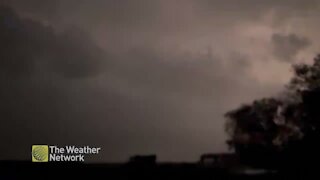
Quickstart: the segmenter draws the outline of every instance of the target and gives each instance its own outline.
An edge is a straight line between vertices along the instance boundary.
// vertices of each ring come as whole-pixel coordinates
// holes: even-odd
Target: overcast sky
[[[58,0],[1,0],[0,15],[0,120],[0,141],[2,145],[0,159],[29,159],[31,144],[74,145],[102,146],[102,152],[92,160],[97,161],[125,161],[130,156],[136,154],[157,154],[160,161],[196,161],[202,153],[227,151],[226,140],[224,113],[244,103],[248,103],[257,98],[272,96],[281,92],[291,76],[290,68],[292,63],[309,62],[319,51],[320,42],[318,18],[320,14],[318,0],[243,0],[241,2],[234,0]]]

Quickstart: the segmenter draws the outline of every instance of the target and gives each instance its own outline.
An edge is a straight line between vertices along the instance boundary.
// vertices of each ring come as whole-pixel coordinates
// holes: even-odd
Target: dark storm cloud
[[[57,34],[52,27],[44,25],[36,21],[29,19],[22,19],[15,14],[10,8],[2,7],[0,9],[1,17],[0,28],[1,32],[0,35],[1,40],[0,45],[1,49],[1,70],[15,76],[16,75],[23,74],[23,75],[32,73],[40,68],[44,71],[53,71],[67,77],[80,77],[93,76],[100,72],[103,65],[104,52],[95,45],[87,34],[78,29],[72,29]]]
[[[279,34],[277,33],[272,35],[272,39],[274,54],[282,60],[284,61],[291,62],[296,55],[302,50],[303,50],[309,46],[311,45],[311,44],[310,40],[304,37],[299,37],[298,35],[294,34],[287,34],[289,35],[283,34]]]
[[[71,0],[67,1],[59,0],[31,0],[27,2],[22,2],[18,0],[4,0],[4,3],[9,4],[21,11],[31,13],[37,14],[38,16],[73,19],[81,16],[82,20],[89,24],[91,20],[95,23],[107,20],[126,25],[130,24],[135,26],[144,25],[138,22],[152,22],[161,16],[161,8],[167,9],[179,7],[184,8],[186,4],[192,6],[192,10],[196,11],[196,13],[211,13],[217,15],[229,14],[231,18],[242,18],[233,16],[231,14],[240,15],[251,15],[263,14],[271,10],[275,10],[280,16],[305,15],[313,11],[318,7],[319,3],[317,0],[285,0],[281,1],[273,0],[266,1],[244,0],[239,3],[233,0],[226,0],[222,2],[218,0],[177,0],[173,1],[169,0],[156,0],[152,1],[146,0],[138,0],[134,1],[126,0],[121,1],[113,0],[103,0],[105,1],[95,0],[91,1],[85,0]],[[178,14],[184,11],[183,9],[176,9],[179,10]],[[70,15],[68,17],[60,16],[66,14]],[[220,18],[226,18],[221,16],[220,16]]]
[[[237,3],[233,0],[226,0],[222,2],[218,3],[215,3],[218,1],[212,0],[214,1],[206,0],[200,1],[202,0],[200,0],[199,3],[204,3],[202,4],[207,5],[208,8],[213,7],[222,8],[223,11],[226,8],[235,8],[239,10],[239,11],[243,9],[247,10],[252,9],[250,10],[253,11],[259,11],[262,9],[276,8],[279,9],[289,9],[297,11],[302,11],[309,8],[313,8],[315,7],[313,6],[317,4],[317,0],[308,0],[304,1],[296,0],[290,0],[276,1],[278,0],[261,1],[257,2],[256,0],[246,0],[240,1],[243,3]]]
[[[163,41],[164,37],[168,38],[173,37],[173,39],[191,37],[200,37],[213,32],[222,32],[232,29],[235,24],[241,24],[242,22],[255,21],[260,22],[267,14],[272,14],[273,18],[272,23],[275,26],[280,26],[286,23],[288,19],[306,17],[316,14],[320,3],[316,0],[293,0],[277,1],[273,0],[269,1],[244,0],[239,3],[233,0],[227,0],[222,2],[217,0],[152,0],[137,0],[133,1],[127,0],[120,1],[114,0],[70,0],[66,1],[60,0],[46,1],[36,0],[31,0],[27,2],[22,2],[18,0],[7,0],[6,3],[12,5],[20,14],[47,21],[57,27],[64,27],[73,24],[89,31],[99,40],[102,36],[108,44],[115,43],[115,45],[120,47],[143,42],[151,43],[159,43],[159,41]]]
[[[179,161],[196,160],[201,153],[226,151],[223,113],[255,98],[272,95],[282,88],[284,81],[289,75],[289,64],[266,60],[276,58],[273,52],[273,46],[278,47],[279,53],[301,51],[287,44],[293,40],[294,44],[299,44],[302,36],[310,39],[312,27],[298,33],[299,27],[309,27],[303,22],[291,22],[297,19],[317,18],[318,1],[309,0],[260,1],[252,0],[235,1],[201,0],[160,0],[156,1],[144,0],[27,0],[2,0],[17,12],[7,11],[1,25],[1,52],[0,70],[2,123],[0,134],[1,141],[10,146],[1,150],[0,159],[15,158],[25,159],[29,157],[30,145],[35,143],[96,145],[103,147],[103,153],[94,160],[107,161],[125,160],[129,155],[158,153],[160,160]],[[269,40],[278,32],[277,45]],[[292,38],[289,34],[300,34]],[[317,41],[313,40],[311,46]]]
[[[143,25],[147,22],[152,23],[157,17],[157,4],[153,3],[156,1],[136,0],[137,1],[124,0],[120,1],[116,0],[108,0],[104,1],[96,0],[92,1],[84,0],[71,0],[67,1],[59,0],[46,1],[38,0],[31,0],[27,2],[22,2],[18,0],[4,0],[4,4],[8,4],[24,15],[33,15],[38,18],[49,20],[54,23],[76,23],[86,24],[87,26],[94,25],[105,22],[111,23],[110,26],[116,26],[121,28],[125,28],[129,26],[136,26]]]

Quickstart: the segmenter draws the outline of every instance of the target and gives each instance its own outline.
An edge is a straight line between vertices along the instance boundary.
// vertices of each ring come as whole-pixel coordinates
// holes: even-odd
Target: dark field
[[[230,179],[257,179],[261,180],[268,179],[309,179],[313,176],[309,177],[307,172],[303,171],[269,172],[252,174],[241,172],[237,172],[226,169],[207,167],[202,166],[198,164],[161,163],[153,165],[143,165],[121,164],[93,164],[71,163],[40,163],[22,162],[4,161],[0,163],[1,171],[0,179],[24,179],[28,178],[33,179],[60,179],[65,178],[76,179],[80,178],[91,179],[95,178],[104,179],[221,179],[225,180]]]

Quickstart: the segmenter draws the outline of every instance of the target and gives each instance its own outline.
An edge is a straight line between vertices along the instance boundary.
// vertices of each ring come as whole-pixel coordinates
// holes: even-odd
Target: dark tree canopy
[[[294,76],[286,87],[286,96],[279,98],[266,98],[254,101],[252,104],[242,106],[237,109],[230,111],[225,114],[227,121],[226,130],[230,137],[228,143],[245,161],[255,165],[260,164],[273,166],[279,162],[286,164],[290,164],[290,159],[295,158],[296,161],[309,161],[306,159],[317,159],[320,141],[320,54],[314,60],[313,64],[309,65],[305,64],[301,64],[293,65]]]

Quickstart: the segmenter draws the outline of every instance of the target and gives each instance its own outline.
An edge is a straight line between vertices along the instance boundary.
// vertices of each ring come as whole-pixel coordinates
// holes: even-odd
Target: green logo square
[[[48,145],[32,145],[32,162],[48,162],[49,152],[49,150]]]

